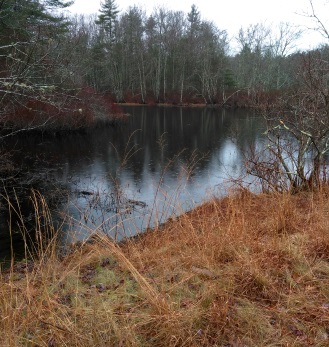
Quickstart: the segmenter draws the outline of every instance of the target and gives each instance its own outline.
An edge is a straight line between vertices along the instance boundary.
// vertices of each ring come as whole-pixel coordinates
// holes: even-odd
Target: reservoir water
[[[83,239],[96,230],[100,230],[117,239],[133,235],[150,227],[155,227],[170,218],[174,218],[183,212],[213,196],[224,195],[234,180],[249,180],[244,173],[245,154],[261,142],[264,126],[262,118],[253,114],[250,110],[233,111],[224,109],[195,107],[191,108],[165,107],[127,106],[122,109],[130,115],[122,125],[114,127],[109,126],[99,127],[81,133],[65,134],[52,137],[39,135],[14,137],[7,139],[5,146],[12,151],[15,165],[24,173],[28,173],[20,190],[16,187],[7,187],[4,181],[4,191],[11,199],[15,198],[18,202],[21,218],[17,218],[17,213],[9,210],[5,199],[1,202],[0,219],[0,258],[8,259],[12,248],[18,255],[24,250],[21,234],[21,221],[33,228],[35,216],[29,196],[32,187],[48,198],[54,222],[61,226],[61,242],[65,244]],[[14,189],[24,193],[12,194]]]

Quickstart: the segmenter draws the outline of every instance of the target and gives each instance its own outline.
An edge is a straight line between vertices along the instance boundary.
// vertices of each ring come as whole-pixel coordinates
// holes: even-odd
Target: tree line
[[[232,92],[240,90],[245,91],[250,95],[260,91],[282,90],[294,84],[294,74],[291,68],[295,58],[291,56],[301,32],[287,23],[281,23],[275,29],[258,23],[241,30],[236,40],[237,53],[232,54],[231,44],[226,30],[220,29],[212,22],[203,19],[196,6],[192,5],[189,13],[158,7],[148,16],[138,5],[130,7],[120,14],[114,0],[107,0],[103,5],[98,16],[83,16],[72,18],[71,40],[84,51],[83,63],[84,69],[80,74],[86,83],[97,91],[110,93],[116,102],[127,102],[131,101],[145,103],[153,102],[186,103],[223,103]]]
[[[218,28],[213,22],[203,19],[197,7],[192,5],[189,13],[156,7],[150,15],[136,5],[120,12],[115,0],[104,0],[98,14],[92,15],[72,16],[66,11],[73,2],[65,0],[7,0],[0,3],[0,87],[1,119],[3,124],[15,124],[22,127],[28,122],[32,125],[64,123],[72,127],[92,121],[95,115],[104,117],[109,112],[115,112],[113,103],[130,102],[153,104],[159,103],[182,104],[201,103],[237,106],[250,106],[260,101],[262,95],[274,95],[298,86],[298,71],[306,57],[313,54],[328,55],[328,47],[324,46],[312,52],[300,52],[295,49],[302,32],[288,23],[281,23],[275,27],[256,24],[241,29],[234,40],[228,37],[226,30]],[[232,53],[233,42],[236,49]]]
[[[282,90],[294,84],[294,68],[300,53],[293,53],[300,32],[287,23],[282,23],[275,28],[257,24],[241,29],[236,39],[237,53],[231,54],[231,44],[226,31],[218,28],[214,23],[203,19],[196,6],[192,5],[189,14],[158,7],[149,16],[139,6],[132,6],[120,13],[114,0],[105,0],[98,15],[80,16],[68,16],[62,11],[71,5],[70,1],[48,0],[7,0],[0,3],[0,95],[4,113],[12,112],[19,105],[24,107],[31,97],[35,101],[49,100],[49,105],[59,106],[63,109],[70,106],[66,98],[84,89],[90,88],[99,93],[106,93],[114,102],[151,102],[188,103],[193,102],[222,103],[231,91],[244,90],[250,95],[260,91]]]

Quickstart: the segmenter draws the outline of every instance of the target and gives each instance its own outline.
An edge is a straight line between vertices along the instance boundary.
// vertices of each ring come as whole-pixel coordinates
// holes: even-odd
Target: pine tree
[[[110,40],[110,41],[114,41],[115,37],[115,25],[117,20],[117,16],[119,12],[118,8],[115,2],[115,0],[105,0],[105,1],[101,3],[101,8],[99,11],[100,13],[96,22],[96,24],[101,25],[102,28],[107,35]]]
[[[73,4],[73,1],[45,0],[46,1],[24,0],[7,0],[0,2],[0,42],[15,42],[19,40],[29,40],[38,33],[38,36],[41,32],[49,35],[54,35],[61,32],[67,28],[68,22],[62,15],[55,14],[54,10],[64,9]]]
[[[191,11],[188,13],[187,18],[187,19],[190,24],[190,28],[191,32],[193,32],[199,27],[201,19],[200,18],[200,13],[197,8],[195,4],[194,3],[191,7]]]
[[[55,78],[56,72],[61,70],[61,63],[59,59],[58,46],[63,36],[68,30],[69,22],[63,14],[59,14],[57,10],[63,9],[71,5],[73,1],[47,0],[6,0],[0,2],[0,118],[3,113],[13,112],[18,105],[24,104],[25,100],[33,98],[35,99],[42,98],[44,94],[50,93],[56,87]]]

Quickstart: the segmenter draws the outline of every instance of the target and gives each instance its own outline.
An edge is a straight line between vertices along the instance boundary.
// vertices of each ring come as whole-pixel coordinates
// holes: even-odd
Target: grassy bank
[[[2,271],[0,287],[0,346],[220,346],[224,347],[261,346],[329,346],[329,191],[325,189],[317,193],[255,195],[248,192],[239,192],[224,199],[211,201],[168,223],[161,230],[148,233],[137,239],[117,245],[100,236],[81,247],[74,248],[70,254],[62,258],[57,257],[52,246],[40,249],[41,258],[35,262],[28,261],[17,264],[10,270]]]

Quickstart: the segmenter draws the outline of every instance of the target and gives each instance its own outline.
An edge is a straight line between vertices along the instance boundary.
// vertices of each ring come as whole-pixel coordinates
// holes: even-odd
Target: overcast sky
[[[231,37],[236,34],[241,27],[246,27],[250,24],[262,23],[269,24],[273,24],[281,22],[290,22],[303,28],[312,27],[312,22],[302,14],[310,13],[310,7],[309,0],[173,0],[155,1],[145,0],[142,2],[138,0],[117,0],[116,3],[120,11],[124,11],[130,6],[137,5],[146,10],[149,15],[156,6],[162,6],[171,10],[180,10],[186,13],[190,11],[192,3],[196,5],[203,19],[211,20],[216,24],[218,28],[227,30]],[[100,0],[75,0],[75,4],[69,9],[73,13],[97,13],[100,7]],[[316,12],[324,23],[328,23],[329,29],[329,0],[313,0],[314,7]],[[308,33],[300,44],[302,48],[311,48],[315,46],[323,40],[318,33],[307,30]]]

